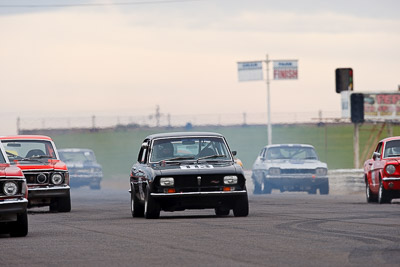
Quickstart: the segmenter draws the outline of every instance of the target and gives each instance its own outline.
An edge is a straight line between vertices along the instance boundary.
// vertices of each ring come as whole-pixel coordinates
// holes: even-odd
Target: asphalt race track
[[[270,195],[250,195],[250,215],[244,218],[236,218],[231,214],[227,217],[216,217],[213,210],[193,210],[171,213],[161,212],[161,219],[149,220],[131,217],[128,186],[103,187],[100,191],[94,191],[84,188],[72,189],[72,213],[49,213],[47,208],[31,209],[29,215],[29,235],[23,238],[11,238],[6,235],[0,235],[0,266],[211,266],[363,266],[398,266],[400,259],[400,201],[384,205],[365,203],[365,197],[362,193],[347,195],[334,194],[325,196],[302,193],[280,193],[275,191]]]

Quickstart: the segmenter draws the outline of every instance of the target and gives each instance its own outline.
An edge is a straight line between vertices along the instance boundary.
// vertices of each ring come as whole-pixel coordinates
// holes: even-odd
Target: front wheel
[[[261,184],[254,180],[253,179],[254,187],[254,192],[252,193],[257,194],[261,194],[262,192],[261,188]]]
[[[159,218],[160,212],[160,206],[158,202],[151,196],[150,191],[150,187],[147,187],[145,201],[144,211],[144,215],[146,219],[155,219]]]
[[[377,202],[377,199],[373,194],[370,188],[368,181],[366,181],[366,197],[367,203],[370,203]]]
[[[382,180],[380,180],[379,192],[378,197],[378,202],[379,204],[383,204],[390,203],[391,202],[390,193],[384,188]]]
[[[233,209],[233,213],[235,217],[243,217],[248,216],[249,210],[248,198],[247,194],[243,196],[240,196],[236,201]]]
[[[134,186],[131,191],[131,209],[132,217],[143,217],[144,215],[144,206],[140,203],[138,197],[137,199],[135,191]]]
[[[227,209],[223,207],[218,207],[216,208],[215,209],[215,214],[218,216],[228,216],[230,212],[230,209]]]
[[[329,182],[327,182],[323,184],[319,187],[319,191],[320,195],[328,195],[329,193]]]
[[[13,224],[11,228],[10,236],[15,237],[23,237],[27,235],[28,233],[28,224],[27,211],[23,212],[25,213],[19,214],[17,216],[17,221],[14,223]]]
[[[272,190],[272,186],[265,180],[267,179],[264,179],[263,183],[264,181],[263,193],[266,194],[271,194]]]

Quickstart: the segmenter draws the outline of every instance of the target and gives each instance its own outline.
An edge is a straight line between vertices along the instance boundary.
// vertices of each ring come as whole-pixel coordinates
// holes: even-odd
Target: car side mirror
[[[237,155],[237,151],[232,151],[232,155],[235,156]]]
[[[379,152],[374,152],[373,155],[373,160],[375,160],[380,159],[381,155]]]

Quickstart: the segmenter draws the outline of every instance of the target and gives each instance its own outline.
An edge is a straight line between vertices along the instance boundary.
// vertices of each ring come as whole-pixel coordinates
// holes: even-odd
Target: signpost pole
[[[358,123],[354,123],[353,143],[354,147],[353,146],[354,154],[354,168],[358,169],[359,167],[360,169],[359,154],[359,132],[360,124]]]
[[[266,56],[266,76],[267,94],[267,112],[268,126],[267,124],[268,130],[268,145],[271,145],[272,143],[272,133],[271,120],[271,116],[270,97],[270,89],[269,70],[269,62],[268,53]]]

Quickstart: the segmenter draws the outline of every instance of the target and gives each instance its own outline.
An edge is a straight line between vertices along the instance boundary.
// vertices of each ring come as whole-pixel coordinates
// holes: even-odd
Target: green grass
[[[131,166],[136,161],[138,152],[143,139],[148,135],[153,133],[171,131],[162,129],[137,129],[128,131],[82,133],[51,135],[56,144],[58,149],[63,148],[89,148],[95,151],[97,159],[103,166],[104,174],[105,178],[110,177],[128,177]],[[276,125],[272,127],[273,134],[272,139],[274,144],[283,143],[301,143],[312,144],[316,149],[319,156],[322,161],[327,162],[330,169],[349,168],[353,168],[353,124],[327,124],[320,127],[316,125]],[[231,149],[236,150],[246,169],[251,169],[253,163],[259,152],[267,143],[267,130],[266,126],[249,126],[245,127],[235,126],[229,127],[194,127],[192,131],[208,131],[222,133],[227,139]],[[375,147],[376,143],[366,144],[374,125],[365,124],[361,127],[360,136],[360,152],[361,154],[365,147]],[[400,134],[400,127],[396,126],[392,129],[395,136]],[[386,128],[378,138],[379,140],[387,136]],[[181,131],[184,129],[175,129],[172,131]]]

